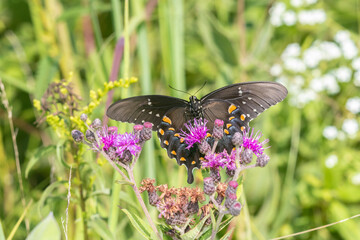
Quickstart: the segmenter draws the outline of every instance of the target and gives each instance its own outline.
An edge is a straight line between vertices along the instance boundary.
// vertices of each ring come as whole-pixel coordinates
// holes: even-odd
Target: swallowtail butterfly
[[[248,127],[248,123],[265,110],[283,100],[287,94],[287,90],[282,84],[271,82],[245,82],[229,85],[212,92],[199,99],[194,96],[190,97],[189,101],[168,96],[156,95],[150,95],[133,97],[120,100],[112,104],[107,111],[107,117],[118,121],[139,124],[150,121],[153,125],[153,131],[157,131],[158,136],[161,142],[161,147],[166,148],[169,158],[175,158],[179,165],[186,165],[188,172],[188,177],[187,182],[192,183],[194,179],[192,172],[194,168],[200,168],[203,157],[196,144],[191,149],[186,149],[187,145],[184,140],[180,135],[181,129],[186,131],[184,124],[191,120],[202,118],[208,120],[207,127],[211,133],[214,126],[215,119],[220,119],[224,121],[224,138],[217,144],[216,153],[226,149],[229,153],[233,147],[231,140],[232,135],[238,131],[243,131]],[[207,140],[210,144],[214,141],[210,136]]]

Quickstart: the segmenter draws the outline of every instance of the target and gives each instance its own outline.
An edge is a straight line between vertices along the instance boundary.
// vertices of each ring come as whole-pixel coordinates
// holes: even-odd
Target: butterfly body
[[[283,100],[287,94],[286,88],[280,84],[269,82],[246,82],[231,85],[221,88],[210,93],[199,99],[192,95],[188,101],[168,96],[156,95],[151,95],[134,97],[121,100],[112,104],[107,111],[107,115],[111,118],[118,121],[141,124],[147,121],[153,123],[153,131],[157,131],[161,146],[166,149],[169,157],[175,159],[179,165],[185,165],[188,170],[188,183],[193,183],[193,176],[192,172],[194,168],[200,168],[203,156],[199,151],[198,146],[194,145],[190,149],[180,134],[183,131],[187,131],[184,124],[195,119],[206,119],[208,122],[206,126],[212,134],[215,119],[220,119],[224,121],[224,136],[217,145],[216,152],[223,151],[225,148],[229,153],[233,147],[231,140],[232,135],[236,132],[245,130],[252,119],[271,106]],[[207,139],[211,146],[214,140],[210,135]]]

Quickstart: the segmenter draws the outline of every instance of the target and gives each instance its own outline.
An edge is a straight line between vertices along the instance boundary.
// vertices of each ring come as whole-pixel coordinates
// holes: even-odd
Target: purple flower
[[[117,136],[115,140],[115,147],[117,148],[116,153],[121,157],[122,157],[124,152],[127,150],[133,155],[135,155],[140,152],[141,148],[138,144],[139,140],[134,134],[129,133],[125,133],[123,134],[117,134]]]
[[[180,134],[184,139],[186,144],[188,144],[189,145],[185,148],[189,149],[196,143],[201,143],[201,140],[205,138],[207,134],[208,129],[207,129],[206,125],[208,121],[205,119],[194,119],[193,124],[192,124],[190,120],[185,126],[187,129],[189,133],[185,132],[186,131],[181,130],[182,133]]]
[[[261,132],[259,131],[258,130],[254,136],[254,130],[253,128],[250,135],[249,135],[250,130],[249,132],[244,132],[243,138],[243,142],[242,146],[245,148],[252,150],[253,153],[258,157],[263,154],[264,149],[263,145],[269,142],[269,139],[266,139],[260,143],[259,140],[262,136]]]
[[[228,165],[229,161],[231,161],[231,157],[227,152],[225,149],[224,151],[219,153],[209,154],[205,156],[205,161],[202,161],[202,166],[205,168],[212,168],[217,169],[220,167],[224,168],[224,167]]]
[[[109,129],[111,128],[104,127],[102,131],[103,132],[98,132],[98,135],[100,140],[103,145],[103,150],[107,152],[110,148],[114,148],[116,149],[116,153],[120,158],[123,157],[123,152],[128,151],[133,155],[135,155],[140,152],[141,148],[138,144],[139,140],[136,136],[135,134],[127,133],[122,134],[118,134],[114,129]]]

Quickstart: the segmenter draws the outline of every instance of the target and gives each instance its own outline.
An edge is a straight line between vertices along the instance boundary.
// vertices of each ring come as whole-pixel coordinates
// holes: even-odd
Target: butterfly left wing
[[[171,109],[175,107],[185,109],[188,103],[184,100],[172,97],[159,95],[146,95],[144,96],[140,96],[123,99],[116,102],[111,105],[107,110],[107,116],[112,119],[123,122],[135,123],[136,124],[141,124],[147,121],[153,124],[152,130],[155,131],[161,122],[165,114]]]

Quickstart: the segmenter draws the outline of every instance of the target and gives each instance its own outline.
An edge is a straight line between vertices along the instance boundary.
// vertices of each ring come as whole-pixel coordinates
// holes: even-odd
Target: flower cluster
[[[122,134],[118,133],[117,127],[111,126],[112,127],[104,126],[103,127],[100,119],[95,119],[85,132],[85,137],[81,131],[77,130],[72,130],[72,136],[76,142],[82,142],[86,144],[96,151],[103,152],[110,160],[128,165],[132,160],[134,156],[138,156],[142,148],[143,142],[151,138],[151,132],[152,124],[147,122],[142,125],[135,125],[133,133],[126,133]],[[83,114],[79,117],[86,125],[87,118],[87,114]]]
[[[262,135],[259,131],[255,133],[253,129],[250,131],[237,132],[231,135],[224,135],[224,121],[216,119],[214,123],[213,132],[210,134],[206,125],[208,121],[201,119],[197,119],[185,124],[187,131],[182,131],[182,136],[190,149],[196,144],[204,157],[201,163],[203,169],[209,170],[211,176],[203,178],[203,189],[195,188],[170,188],[166,185],[154,186],[155,180],[147,179],[142,181],[141,191],[147,191],[150,205],[155,206],[160,213],[158,218],[164,218],[166,222],[173,227],[168,233],[169,236],[175,237],[191,229],[195,219],[195,214],[200,214],[200,220],[204,219],[204,227],[211,224],[210,212],[212,211],[218,222],[216,226],[212,226],[214,235],[218,231],[221,220],[226,213],[235,216],[240,214],[242,206],[237,197],[238,179],[240,172],[245,169],[255,167],[263,167],[268,163],[269,158],[264,152],[264,146],[268,141],[268,139],[260,141]],[[228,152],[224,147],[225,141],[229,142],[229,138],[234,147],[232,151]],[[222,181],[220,173],[221,169],[226,169],[228,179]],[[254,154],[257,158],[256,163],[250,166]],[[224,150],[216,151],[217,147]],[[204,199],[208,199],[207,203]],[[198,206],[201,202],[202,206]]]

